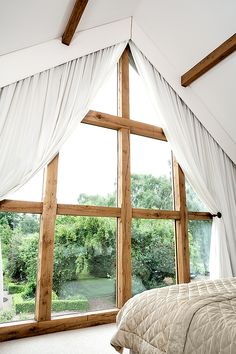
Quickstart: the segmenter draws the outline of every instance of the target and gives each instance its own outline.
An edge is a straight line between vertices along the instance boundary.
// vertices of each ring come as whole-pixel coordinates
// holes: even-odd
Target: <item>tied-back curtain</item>
[[[177,159],[190,183],[203,201],[212,213],[222,212],[222,218],[213,217],[210,257],[210,272],[212,278],[228,277],[236,274],[236,260],[235,256],[236,248],[236,190],[235,186],[236,180],[236,167],[199,121],[196,117],[165,80],[137,48],[131,41],[130,45],[136,66],[146,85],[148,92],[156,110],[161,118],[164,131]]]
[[[45,71],[0,89],[0,200],[4,199],[9,193],[15,191],[24,184],[38,171],[52,159],[70,134],[87,113],[91,102],[104,81],[118,61],[126,45],[126,41],[113,46],[74,60],[54,68]]]
[[[51,160],[57,153],[62,145],[89,110],[91,102],[104,81],[118,61],[127,43],[123,42],[114,46],[107,48],[45,71],[0,89],[0,200],[4,199],[7,195],[18,189]],[[1,252],[0,248],[0,311],[3,305],[3,280]]]

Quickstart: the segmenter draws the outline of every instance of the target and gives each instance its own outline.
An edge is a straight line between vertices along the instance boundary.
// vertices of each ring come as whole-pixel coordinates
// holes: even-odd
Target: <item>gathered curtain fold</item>
[[[126,46],[127,42],[123,42],[113,46],[71,61],[59,66],[37,74],[0,89],[0,200],[5,199],[7,195],[15,191],[25,184],[28,180],[49,162],[58,152],[60,148],[89,110],[90,104],[104,81],[114,68]],[[0,310],[3,304],[3,281],[1,255],[0,251]]]
[[[210,254],[210,274],[212,278],[228,277],[236,274],[236,260],[235,256],[236,248],[236,190],[235,186],[236,178],[236,167],[233,163],[192,112],[171,87],[154,67],[138,49],[132,41],[130,44],[131,50],[137,69],[144,81],[153,104],[162,122],[162,126],[168,140],[176,157],[188,180],[199,196],[212,213],[222,212],[222,218],[213,217]]]

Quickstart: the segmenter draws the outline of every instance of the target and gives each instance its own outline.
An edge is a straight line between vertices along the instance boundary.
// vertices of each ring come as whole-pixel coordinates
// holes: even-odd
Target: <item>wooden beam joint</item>
[[[167,141],[164,133],[162,128],[152,125],[133,120],[121,117],[100,112],[94,111],[89,111],[82,121],[82,123],[101,127],[115,130],[124,129],[129,129],[130,133],[136,135],[147,137],[163,141]]]
[[[181,77],[181,84],[184,88],[188,86],[197,79],[228,56],[236,50],[236,34],[232,36],[223,43],[193,67],[183,75]]]

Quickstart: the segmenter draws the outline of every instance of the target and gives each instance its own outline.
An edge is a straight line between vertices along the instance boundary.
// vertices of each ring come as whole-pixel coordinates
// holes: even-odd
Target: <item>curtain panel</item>
[[[134,44],[131,41],[130,45],[133,57],[138,70],[145,83],[147,89],[154,106],[162,122],[163,129],[175,155],[188,180],[199,196],[212,213],[222,212],[222,218],[213,217],[210,256],[210,273],[212,278],[226,277],[236,275],[236,260],[235,256],[236,248],[236,190],[235,186],[236,180],[236,167],[192,112],[171,87]]]
[[[117,63],[127,43],[123,42],[113,46],[74,60],[32,76],[0,89],[0,200],[5,199],[8,194],[15,191],[25,184],[28,180],[48,163],[58,152],[60,148],[89,110],[90,104],[104,81]],[[1,255],[1,246],[0,248],[0,310],[3,305],[3,277]]]
[[[59,66],[45,71],[0,89],[0,201],[8,195],[18,189],[43,167],[56,155],[60,148],[71,133],[88,112],[91,103],[102,84],[118,61],[127,43],[123,42],[116,45],[71,61]]]

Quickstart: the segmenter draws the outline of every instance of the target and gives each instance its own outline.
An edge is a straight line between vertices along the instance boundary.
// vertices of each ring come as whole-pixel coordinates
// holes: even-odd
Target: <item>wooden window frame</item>
[[[0,211],[24,213],[41,214],[40,238],[39,243],[39,260],[37,284],[35,320],[0,324],[0,341],[20,338],[84,327],[115,322],[116,315],[125,302],[131,297],[131,281],[132,277],[131,264],[131,224],[132,218],[152,219],[167,219],[175,221],[177,283],[190,282],[188,230],[188,220],[212,220],[212,215],[207,212],[191,212],[187,210],[186,201],[185,178],[183,172],[173,156],[173,172],[174,210],[159,210],[132,208],[131,199],[130,152],[130,134],[134,134],[163,141],[167,141],[162,128],[130,119],[129,110],[129,60],[128,49],[126,49],[119,62],[118,79],[119,84],[118,91],[118,116],[94,111],[90,111],[82,121],[82,123],[115,130],[118,132],[118,207],[110,207],[67,204],[58,204],[56,197],[59,154],[54,158],[47,168],[46,178],[44,182],[44,192],[43,202],[36,202],[9,200],[0,201]],[[83,314],[77,314],[51,317],[51,307],[52,285],[54,235],[56,215],[86,216],[97,217],[117,217],[117,308]]]

